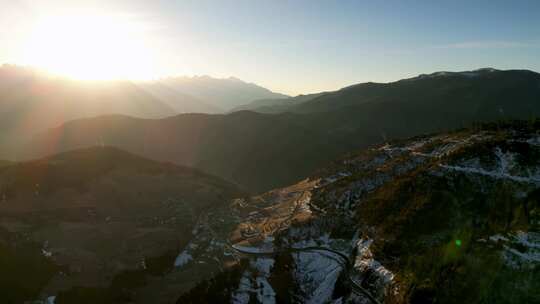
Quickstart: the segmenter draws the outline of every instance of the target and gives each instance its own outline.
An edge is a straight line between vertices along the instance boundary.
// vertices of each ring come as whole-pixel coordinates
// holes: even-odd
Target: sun
[[[36,24],[26,44],[24,55],[25,64],[32,65],[56,74],[82,80],[138,79],[150,79],[153,75],[152,56],[146,40],[144,28],[127,17],[98,14],[72,14],[42,17]]]

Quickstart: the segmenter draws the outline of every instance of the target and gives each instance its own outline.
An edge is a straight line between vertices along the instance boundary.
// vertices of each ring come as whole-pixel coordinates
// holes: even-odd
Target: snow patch
[[[504,245],[503,257],[507,265],[515,269],[523,268],[527,268],[531,269],[537,266],[540,262],[540,233],[518,231],[513,237],[511,242]]]
[[[339,258],[330,253],[312,252],[300,252],[292,254],[296,264],[295,273],[295,279],[299,284],[300,288],[305,296],[304,302],[313,304],[326,303],[332,301],[332,296],[336,282],[343,268]]]
[[[499,234],[495,234],[497,235],[490,236],[489,239],[494,242],[504,241],[508,241],[508,238],[505,237]]]
[[[535,175],[536,176],[531,176],[527,177],[512,175],[500,170],[496,171],[490,171],[480,168],[468,167],[445,165],[441,164],[440,167],[450,170],[461,172],[481,175],[491,177],[497,179],[504,179],[511,180],[516,182],[537,184],[540,183],[540,177]]]
[[[533,137],[532,137],[526,141],[529,144],[533,146],[540,146],[540,136],[535,136]]]
[[[50,251],[45,250],[47,249],[41,249],[42,255],[48,258],[52,257],[52,252]]]
[[[352,175],[350,172],[340,172],[336,174],[325,178],[324,179],[324,183],[322,184],[326,185],[334,183],[337,181]]]
[[[467,165],[460,166],[446,165],[441,164],[440,167],[450,170],[486,176],[496,179],[503,179],[510,180],[521,183],[540,184],[540,176],[536,167],[535,170],[535,174],[531,173],[531,169],[526,171],[526,176],[514,174],[516,170],[516,153],[504,152],[498,147],[493,151],[497,159],[497,163],[496,168],[489,170],[484,169],[479,165],[477,160],[470,160],[463,163]],[[467,164],[471,162],[475,164]]]
[[[254,247],[238,245],[235,244],[235,245],[230,246],[232,247],[236,250],[244,253],[253,254],[272,254],[273,252],[273,250],[266,250],[262,248],[258,247]]]
[[[186,251],[188,250],[185,250],[179,254],[176,259],[174,263],[174,266],[177,267],[181,267],[193,260],[193,257]]]
[[[251,271],[247,269],[243,274],[237,289],[233,294],[232,299],[232,303],[237,304],[246,304],[250,302],[252,293],[254,294],[258,302],[264,304],[276,304],[275,296],[275,292],[268,281],[274,262],[273,258],[258,258],[250,262]]]
[[[242,276],[240,280],[239,285],[236,291],[233,295],[231,300],[233,304],[248,304],[250,300],[250,292],[252,291],[251,284],[251,274],[249,271],[245,271]]]
[[[48,258],[52,257],[53,254],[52,253],[49,249],[49,242],[47,241],[45,241],[42,247],[41,251],[42,255]]]
[[[312,212],[310,208],[311,196],[311,192],[305,192],[302,196],[297,202],[297,208],[298,212],[305,212],[311,214]]]
[[[362,279],[355,281],[362,281],[367,278],[371,282],[373,282],[375,290],[375,297],[381,297],[386,295],[394,279],[394,275],[391,271],[387,269],[379,262],[374,259],[370,247],[373,242],[373,239],[360,239],[357,243],[357,255],[354,264],[354,269],[358,271],[359,273],[358,277]]]

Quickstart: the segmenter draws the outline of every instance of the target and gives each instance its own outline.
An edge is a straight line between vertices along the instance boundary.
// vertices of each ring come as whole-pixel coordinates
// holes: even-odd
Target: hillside
[[[151,161],[108,146],[74,151],[37,160],[0,168],[0,266],[1,279],[0,296],[2,303],[21,303],[66,293],[72,295],[84,291],[90,293],[99,293],[111,298],[128,301],[134,297],[133,289],[143,286],[154,278],[172,270],[177,251],[189,240],[193,227],[202,214],[243,193],[236,186],[193,169]],[[84,303],[85,295],[77,299],[67,303]]]
[[[70,122],[37,136],[17,156],[37,157],[80,147],[103,144],[115,146],[152,159],[169,161],[198,168],[240,184],[253,191],[259,192],[293,183],[309,175],[332,160],[354,149],[364,148],[387,140],[469,126],[476,121],[495,121],[501,119],[527,119],[540,116],[540,74],[528,71],[481,71],[479,76],[423,76],[390,84],[363,84],[344,89],[336,97],[332,92],[298,105],[302,108],[319,109],[295,113],[265,114],[242,111],[224,115],[186,114],[159,120],[145,120],[119,116],[101,117]]]
[[[274,112],[278,113],[283,111],[278,111],[281,109],[290,107],[292,104],[290,100],[294,97],[290,98],[270,99],[258,99],[251,102],[247,104],[235,107],[229,112],[248,111],[252,111],[262,113],[273,113],[274,109],[278,109]]]
[[[243,260],[211,279],[201,282],[197,287],[180,297],[177,303],[468,303],[536,303],[540,301],[539,285],[540,247],[540,149],[539,142],[540,123],[493,124],[473,129],[419,137],[389,143],[356,153],[342,159],[303,182],[244,200],[236,200],[231,203],[229,218],[221,215],[220,219],[237,223],[236,228],[221,233],[226,255],[234,254]],[[199,246],[206,240],[195,238],[190,242]],[[184,268],[197,263],[200,257],[194,256],[193,262]]]
[[[386,83],[362,83],[343,88],[337,91],[303,95],[282,100],[263,100],[240,107],[236,110],[250,110],[263,113],[271,113],[292,112],[301,113],[324,112],[359,106],[373,113],[379,110],[372,107],[393,107],[420,108],[429,107],[452,113],[458,111],[463,115],[476,116],[481,116],[483,111],[499,111],[500,116],[509,118],[524,113],[535,106],[534,102],[539,96],[538,90],[539,74],[528,70],[498,70],[490,68],[485,68],[472,71],[452,72],[436,72],[394,82]],[[512,97],[530,101],[528,105],[523,105],[518,109],[513,109],[508,99]]]
[[[360,106],[374,114],[382,108],[397,107],[401,110],[411,112],[415,109],[426,109],[435,110],[449,114],[481,118],[496,114],[503,118],[511,118],[532,111],[531,116],[538,113],[537,102],[540,97],[540,74],[526,70],[509,70],[505,71],[486,68],[473,71],[455,72],[437,72],[412,78],[389,83],[366,83],[355,85],[313,99],[288,110],[295,112],[316,112],[333,110],[345,107]],[[519,106],[514,107],[515,100],[519,100]]]
[[[18,155],[32,158],[77,148],[103,144],[117,147],[152,159],[169,161],[184,165],[192,166],[240,184],[253,191],[268,190],[276,185],[293,182],[306,175],[315,167],[328,161],[355,146],[340,137],[312,128],[310,118],[299,115],[264,115],[251,112],[237,112],[229,115],[186,114],[160,120],[151,120],[139,119],[123,116],[107,116],[70,122],[60,127],[39,135]]]
[[[288,111],[295,106],[308,101],[327,93],[323,92],[324,93],[319,93],[303,95],[299,95],[294,97],[274,99],[261,99],[255,100],[247,104],[236,107],[229,112],[234,112],[246,110],[251,111],[262,113],[280,113]]]

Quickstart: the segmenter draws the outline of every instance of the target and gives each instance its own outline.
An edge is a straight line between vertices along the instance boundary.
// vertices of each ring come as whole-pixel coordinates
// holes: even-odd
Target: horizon
[[[235,1],[226,3],[206,1],[160,1],[153,3],[142,1],[75,1],[57,0],[33,2],[23,0],[6,1],[0,1],[0,42],[4,46],[0,55],[0,64],[34,66],[52,73],[72,78],[93,80],[108,79],[143,80],[182,76],[209,75],[216,78],[235,77],[290,96],[335,90],[362,82],[390,82],[438,71],[464,71],[482,68],[540,70],[540,58],[535,55],[540,49],[540,3],[533,1],[520,1],[512,3],[485,1],[436,4],[426,1],[410,4],[395,2],[381,4],[353,1],[335,3],[298,1],[293,3]]]
[[[467,70],[449,70],[431,71],[407,76],[397,79],[392,79],[388,81],[377,81],[353,82],[353,83],[332,89],[323,91],[301,92],[294,94],[290,94],[283,92],[270,89],[258,83],[252,82],[246,79],[241,79],[233,75],[221,77],[217,77],[212,75],[203,74],[199,75],[166,75],[162,77],[150,79],[131,79],[127,78],[109,79],[79,79],[65,75],[59,74],[32,66],[25,66],[9,63],[1,63],[0,68],[8,67],[12,67],[31,70],[42,74],[48,77],[85,83],[121,82],[130,82],[135,84],[142,83],[147,83],[158,82],[164,80],[185,78],[188,79],[207,78],[219,80],[232,80],[239,81],[244,83],[258,86],[269,90],[274,93],[283,94],[287,95],[290,97],[329,92],[338,91],[345,88],[359,84],[368,83],[376,83],[385,84],[392,83],[425,75],[440,73],[454,73],[473,72],[491,69],[498,71],[512,71],[517,70],[528,71],[539,74],[540,72],[532,69],[499,69],[491,67],[483,67]]]

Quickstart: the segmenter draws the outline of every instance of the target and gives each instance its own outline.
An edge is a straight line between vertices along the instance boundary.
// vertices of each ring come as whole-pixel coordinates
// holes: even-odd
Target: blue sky
[[[0,62],[18,63],[17,55],[21,50],[24,33],[35,16],[51,14],[69,9],[90,10],[126,15],[149,26],[144,35],[148,38],[153,65],[159,75],[205,74],[220,77],[233,76],[265,86],[277,91],[292,94],[331,90],[355,83],[369,81],[385,82],[440,70],[464,70],[484,67],[530,69],[540,72],[540,1],[368,1],[268,0],[192,1],[166,0],[150,1],[136,0],[100,1],[52,0],[48,1],[0,0]]]

